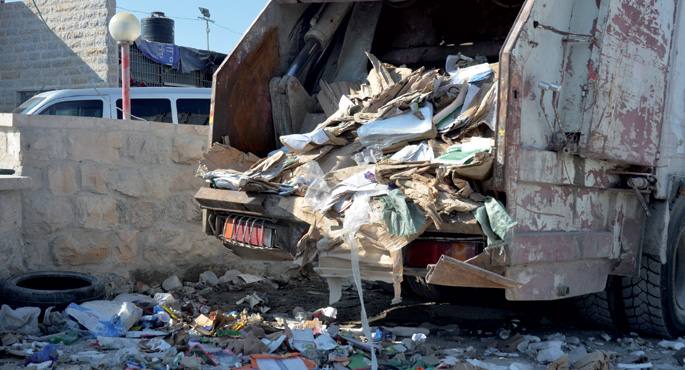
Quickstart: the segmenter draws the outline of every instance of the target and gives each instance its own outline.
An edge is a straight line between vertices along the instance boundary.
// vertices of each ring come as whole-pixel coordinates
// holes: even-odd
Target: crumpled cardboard
[[[435,69],[397,67],[382,62],[372,54],[366,54],[372,67],[365,83],[329,82],[320,80],[317,100],[326,117],[316,125],[308,123],[305,131],[279,137],[284,146],[242,172],[228,168],[204,177],[213,187],[255,192],[276,193],[283,197],[305,195],[305,202],[278,202],[280,209],[290,209],[294,220],[309,224],[307,231],[289,240],[298,240],[294,260],[301,266],[318,262],[317,271],[334,286],[340,285],[338,280],[351,277],[351,251],[356,250],[361,275],[365,278],[394,283],[398,300],[402,269],[402,249],[427,230],[470,235],[485,235],[493,249],[515,225],[503,207],[478,192],[492,173],[494,141],[490,124],[497,97],[497,65],[484,64],[454,70],[449,76]],[[474,266],[501,273],[501,254],[491,249],[471,259]],[[347,217],[360,197],[368,200],[367,214]],[[353,239],[344,222],[356,218]],[[311,111],[306,117],[318,117]],[[263,207],[267,215],[271,208]]]

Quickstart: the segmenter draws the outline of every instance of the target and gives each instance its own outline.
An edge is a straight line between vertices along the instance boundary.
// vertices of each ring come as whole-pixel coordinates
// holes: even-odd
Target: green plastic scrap
[[[70,345],[78,341],[79,337],[78,333],[72,331],[68,331],[66,332],[60,333],[53,336],[49,339],[49,342],[54,344],[58,344],[62,343],[66,345]]]
[[[460,164],[462,165],[471,163],[475,157],[477,153],[486,152],[490,152],[492,149],[492,145],[490,141],[486,140],[478,140],[472,139],[472,141],[464,143],[455,144],[449,147],[444,154],[436,158],[436,162],[456,164]]]
[[[436,128],[440,131],[447,129],[450,126],[454,123],[461,113],[462,105],[461,105],[457,107],[444,118],[437,123]]]
[[[366,357],[363,355],[358,353],[349,357],[350,362],[347,366],[348,368],[352,370],[359,369],[369,369],[371,365],[371,361]]]
[[[488,245],[492,245],[504,239],[509,231],[517,224],[508,214],[502,204],[492,197],[487,197],[484,206],[480,207],[474,211],[474,216],[481,226],[482,229],[488,240]]]
[[[417,206],[413,203],[407,203],[406,199],[402,192],[398,189],[390,190],[387,195],[382,196],[380,200],[383,206],[383,219],[389,230],[392,235],[405,236],[416,234],[422,227],[426,221],[424,216]]]

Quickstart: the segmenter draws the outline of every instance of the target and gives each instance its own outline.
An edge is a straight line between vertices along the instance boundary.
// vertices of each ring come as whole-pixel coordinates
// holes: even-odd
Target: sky
[[[140,19],[147,17],[153,11],[163,11],[167,17],[175,19],[175,44],[182,46],[187,46],[200,49],[206,49],[206,22],[197,18],[201,15],[198,7],[203,7],[209,9],[211,18],[215,23],[210,25],[210,36],[209,45],[211,50],[223,53],[229,53],[240,39],[243,34],[265,6],[267,0],[133,0],[116,0],[117,12],[128,11],[134,14]],[[8,2],[22,0],[8,0]]]
[[[210,37],[209,44],[211,50],[226,53],[230,52],[253,21],[258,15],[266,4],[267,0],[186,0],[182,1],[156,0],[116,0],[117,12],[130,11],[140,19],[147,17],[151,11],[163,11],[167,17],[174,18],[175,22],[175,44],[182,46],[187,46],[200,49],[206,49],[206,41],[205,22],[196,18],[200,15],[198,7],[203,7],[209,9],[211,17],[216,23],[210,25]]]

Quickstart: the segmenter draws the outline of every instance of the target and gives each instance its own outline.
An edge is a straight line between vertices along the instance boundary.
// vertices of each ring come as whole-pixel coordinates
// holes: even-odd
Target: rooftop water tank
[[[144,18],[141,23],[142,30],[141,34],[143,39],[150,41],[174,44],[174,20],[165,16],[163,12],[152,12],[150,17]]]

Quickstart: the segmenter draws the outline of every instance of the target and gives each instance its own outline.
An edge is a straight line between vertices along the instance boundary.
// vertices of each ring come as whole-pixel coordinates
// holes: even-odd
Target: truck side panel
[[[608,6],[605,24],[601,31],[601,46],[597,62],[588,65],[595,90],[592,119],[583,151],[584,155],[653,167],[659,146],[660,128],[663,117],[666,85],[675,10],[675,0],[648,1],[618,0],[606,2]]]
[[[668,199],[678,189],[673,187],[678,185],[672,182],[672,177],[685,177],[685,103],[685,54],[685,7],[681,3],[677,7],[671,54],[671,60],[669,64],[667,98],[663,122],[659,156],[656,170],[657,186],[655,197],[659,199]]]
[[[273,125],[269,83],[272,77],[281,74],[286,67],[288,56],[296,46],[288,38],[288,32],[279,32],[279,29],[291,30],[307,5],[292,5],[284,8],[271,1],[251,26],[234,50],[228,56],[214,74],[212,87],[211,124],[210,143],[218,142],[228,144],[240,150],[263,156],[275,148],[276,142]]]
[[[650,15],[635,17],[635,22],[619,30],[628,1],[566,2],[538,0],[526,2],[502,52],[501,58],[500,107],[497,135],[498,164],[502,187],[507,196],[507,209],[517,222],[514,237],[508,247],[506,276],[524,284],[522,288],[507,289],[507,298],[515,300],[554,299],[585,294],[603,289],[608,274],[630,275],[635,273],[641,244],[641,230],[645,215],[638,196],[625,185],[625,178],[620,175],[627,164],[653,166],[658,146],[660,114],[663,108],[666,62],[658,44],[643,52],[639,48],[647,29],[660,34],[660,45],[670,45],[670,23],[663,14],[672,14],[673,0],[648,6]],[[657,63],[645,63],[646,52],[653,58],[663,58]],[[622,82],[620,88],[607,83],[618,78]],[[648,77],[634,77],[634,70],[640,70]],[[619,42],[628,42],[628,47],[622,51]],[[655,30],[653,22],[666,22]],[[602,125],[595,124],[601,116]]]

